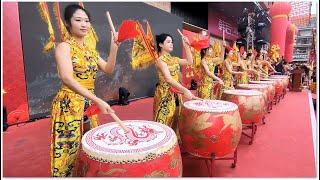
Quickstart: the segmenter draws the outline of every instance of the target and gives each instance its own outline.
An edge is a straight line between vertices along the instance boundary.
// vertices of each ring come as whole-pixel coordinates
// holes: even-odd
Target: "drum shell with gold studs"
[[[176,136],[173,130],[167,126],[153,121],[133,120],[123,121],[130,130],[130,133],[125,134],[118,124],[114,122],[102,125],[87,132],[82,139],[82,149],[79,153],[75,168],[76,176],[95,177],[182,177],[182,163],[180,151]]]
[[[274,82],[272,81],[249,81],[250,84],[257,84],[268,85],[268,102],[272,102],[275,96],[275,89]]]
[[[254,90],[242,90],[236,89],[234,90],[225,90],[223,93],[222,98],[223,100],[232,102],[238,105],[239,110],[242,122],[242,124],[245,124],[260,123],[265,113],[264,104],[264,99],[262,93],[258,91]]]
[[[234,152],[240,140],[242,129],[242,125],[237,105],[233,103],[219,100],[191,100],[184,103],[182,109],[182,114],[179,120],[179,133],[184,147],[187,152],[195,156],[209,158],[213,155],[216,157],[222,157]]]
[[[269,102],[268,97],[269,96],[268,85],[264,84],[238,84],[237,87],[237,89],[243,89],[252,90],[256,90],[262,92],[264,98],[264,102],[263,104],[265,112],[266,113],[267,113],[268,103]]]

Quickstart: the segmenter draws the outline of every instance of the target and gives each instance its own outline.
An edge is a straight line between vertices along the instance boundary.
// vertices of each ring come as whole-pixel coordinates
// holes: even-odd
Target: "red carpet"
[[[267,116],[265,125],[259,125],[255,140],[252,145],[248,145],[248,139],[243,136],[238,147],[238,161],[236,169],[230,168],[231,161],[216,161],[214,175],[218,177],[316,177],[316,172],[314,158],[308,96],[307,92],[296,93],[288,92],[285,98],[280,101]],[[3,163],[4,167],[3,172],[4,177],[49,177],[49,162],[50,130],[50,119],[44,119],[19,127],[13,126],[3,133]],[[131,102],[129,106],[113,106],[118,115],[121,119],[143,119],[148,120],[152,119],[152,107],[153,99],[150,98]],[[207,177],[208,173],[206,167],[205,162],[200,160],[192,160],[183,158],[183,164],[184,170],[183,177]],[[103,123],[111,121],[109,117],[102,119]]]

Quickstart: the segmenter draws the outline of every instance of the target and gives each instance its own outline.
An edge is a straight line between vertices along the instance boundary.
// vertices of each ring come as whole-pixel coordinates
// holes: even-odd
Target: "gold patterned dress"
[[[228,59],[225,59],[223,63],[220,65],[222,65],[221,70],[222,68],[222,72],[220,76],[223,82],[224,83],[222,87],[218,92],[216,98],[217,99],[221,99],[222,95],[224,90],[233,89],[234,89],[233,80],[233,76],[228,70],[226,66],[226,63],[228,63],[228,65],[232,67],[232,65],[231,61],[227,58]]]
[[[258,74],[255,73],[255,75],[254,73],[252,77],[251,80],[256,81],[260,81],[261,77],[260,78],[260,73],[261,73],[259,69],[259,66],[256,60],[250,60],[252,61],[249,66],[250,69],[255,70]]]
[[[269,67],[267,63],[266,62],[262,62],[262,67],[266,73],[266,76],[268,79],[269,75]]]
[[[213,93],[214,85],[214,80],[206,73],[204,68],[202,66],[201,68],[202,78],[200,82],[198,89],[197,87],[198,93],[198,97],[199,97],[203,99],[215,99],[217,98],[215,94]],[[216,66],[213,60],[213,58],[205,57],[205,60],[208,66],[210,72],[213,73],[214,73],[215,66]]]
[[[88,117],[84,117],[84,111],[91,103],[89,100],[76,93],[63,84],[54,99],[52,105],[52,130],[51,132],[52,136],[50,156],[51,156],[51,175],[54,177],[61,177],[72,176],[72,172],[79,148],[83,131],[83,120]],[[73,76],[76,81],[93,93],[94,91],[94,83],[98,67],[97,63],[99,56],[98,52],[94,49],[89,48],[87,45],[81,46],[72,38],[66,41],[70,46],[71,59],[73,67]],[[98,127],[97,116],[91,116],[91,127]]]
[[[258,60],[257,63],[258,69],[257,70],[260,74],[260,78],[268,78],[268,74],[266,73],[264,68],[263,67],[262,62]]]
[[[222,79],[224,84],[223,89],[234,89],[233,81],[233,77],[231,73],[228,70],[226,66],[226,64],[227,62],[229,66],[230,64],[230,68],[231,66],[232,68],[231,61],[227,58],[224,63],[222,69],[223,69],[222,72],[223,70]]]
[[[170,91],[170,85],[166,82],[164,77],[161,71],[157,70],[158,75],[159,79],[159,83],[157,87],[156,88],[154,97],[153,112],[154,120],[170,127],[172,127],[175,117],[174,118],[176,107],[176,97],[177,97],[174,92]],[[170,72],[171,77],[176,81],[179,82],[180,67],[179,63],[179,59],[178,57],[174,57],[168,54],[159,57],[162,61],[166,63]]]
[[[240,66],[240,71],[243,72],[237,80],[237,84],[248,84],[249,82],[249,76],[247,70],[246,64],[244,62],[240,62],[242,63]]]

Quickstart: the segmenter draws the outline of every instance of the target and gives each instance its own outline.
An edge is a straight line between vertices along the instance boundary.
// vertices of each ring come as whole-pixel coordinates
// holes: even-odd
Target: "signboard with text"
[[[229,18],[225,16],[214,11],[209,11],[208,16],[209,16],[208,19],[209,20],[208,25],[208,32],[213,35],[216,36],[222,37],[223,31],[224,29],[225,33],[225,36],[226,40],[233,40],[233,41],[239,38],[240,35],[239,34],[237,28],[237,23]]]

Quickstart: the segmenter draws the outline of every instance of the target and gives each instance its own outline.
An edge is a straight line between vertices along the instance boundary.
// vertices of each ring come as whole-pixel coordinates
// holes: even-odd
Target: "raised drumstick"
[[[179,29],[177,29],[178,32],[182,37],[183,35]]]
[[[111,17],[109,11],[107,11],[106,14],[110,27],[113,33],[115,34],[116,33]]]

